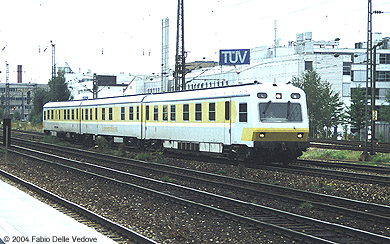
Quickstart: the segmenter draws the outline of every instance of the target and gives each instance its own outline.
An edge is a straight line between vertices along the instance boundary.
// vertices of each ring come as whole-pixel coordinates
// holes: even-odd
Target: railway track
[[[321,176],[334,179],[350,181],[362,183],[377,184],[386,186],[390,186],[390,176],[368,174],[364,173],[351,172],[328,169],[320,168],[314,168],[309,166],[287,165],[289,166],[279,165],[260,165],[259,168],[268,170],[281,171],[300,174],[315,176]]]
[[[343,150],[364,151],[365,147],[365,142],[357,141],[334,140],[321,139],[310,139],[310,147],[322,148],[326,149]],[[374,142],[369,141],[367,147],[368,151],[370,151],[372,145],[374,147],[375,151],[375,152],[386,153],[390,153],[390,144],[388,143]]]
[[[0,169],[0,175],[18,184],[23,186],[32,191],[38,194],[42,197],[56,204],[58,210],[67,214],[81,222],[88,225],[93,227],[119,243],[126,243],[149,244],[157,244],[150,239],[139,234],[138,233],[118,224],[113,222],[82,207],[48,191],[38,186],[24,180],[9,173],[5,171]],[[59,209],[58,205],[61,206]]]
[[[355,237],[361,241],[369,239],[373,241],[377,239],[388,240],[388,238],[375,234],[369,238],[370,233],[348,227],[342,226],[297,215],[238,200],[184,187],[169,183],[141,177],[120,171],[107,168],[102,168],[102,166],[93,166],[85,163],[73,162],[80,171],[92,173],[90,167],[94,168],[98,167],[98,171],[92,174],[96,177],[112,178],[109,181],[119,181],[111,177],[112,174],[119,175],[124,178],[120,180],[131,178],[141,182],[136,185],[144,187],[146,185],[150,186],[148,191],[163,193],[163,198],[172,197],[188,204],[190,202],[198,207],[217,214],[228,215],[229,217],[245,223],[249,226],[257,228],[272,228],[276,231],[283,231],[289,235],[299,235],[298,239],[303,240],[307,238],[318,241],[323,241],[330,240],[343,243],[350,243]],[[340,206],[334,204],[324,203],[334,210],[338,208],[340,209],[352,204],[353,200],[349,202],[345,199],[329,198],[328,202],[332,203],[339,202]],[[261,184],[253,182],[246,182],[247,186],[243,186],[240,190],[249,189],[248,185],[252,185],[250,190],[246,194],[263,194],[264,192],[255,192],[254,188],[258,188]],[[383,214],[374,209],[375,203],[372,207],[369,214],[360,218],[379,216]],[[231,188],[239,183],[237,179],[227,179],[236,183],[225,183],[227,188]],[[316,202],[325,201],[320,198],[328,198],[318,193]],[[388,221],[389,216],[385,216],[381,221]],[[369,204],[359,207],[367,210]],[[336,234],[336,233],[351,233],[345,236]],[[353,211],[357,212],[365,210],[349,210],[351,215]],[[98,157],[101,161],[102,155],[96,155],[94,160]],[[120,161],[119,158],[113,157],[115,161]],[[314,204],[317,204],[314,199],[310,201]],[[62,158],[61,161],[65,160],[69,163],[71,161]],[[192,174],[199,174],[199,172],[189,172]],[[207,177],[216,178],[214,174]],[[390,212],[386,208],[382,211]],[[274,193],[282,195],[286,193]],[[31,155],[33,151],[27,153]],[[292,195],[297,195],[297,191]],[[135,184],[129,182],[126,184]],[[215,184],[221,184],[220,181]],[[308,197],[313,199],[313,196]],[[302,199],[297,200],[302,202]],[[45,157],[49,156],[47,153]]]
[[[316,166],[321,167],[325,167],[339,169],[349,169],[349,170],[365,172],[370,173],[385,175],[390,175],[390,167],[385,167],[369,165],[358,164],[343,162],[331,162],[316,160],[302,160],[298,159],[296,162],[297,165]]]

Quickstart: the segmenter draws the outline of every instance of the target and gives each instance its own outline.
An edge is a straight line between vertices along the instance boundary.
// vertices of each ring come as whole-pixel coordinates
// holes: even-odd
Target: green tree
[[[58,71],[57,76],[49,80],[48,84],[50,88],[50,101],[66,101],[70,100],[70,92],[67,85],[65,77],[65,73],[62,71]]]
[[[347,110],[347,114],[348,120],[351,125],[351,127],[360,131],[360,129],[365,128],[365,103],[366,105],[365,89],[361,88],[360,84],[357,88],[353,88],[351,91],[351,104],[349,108]]]
[[[21,120],[22,119],[22,115],[20,111],[19,110],[15,110],[13,115],[13,119],[16,120]]]
[[[50,99],[50,92],[40,88],[41,89],[37,89],[34,93],[31,112],[30,113],[29,120],[34,124],[38,124],[42,122],[42,113],[44,104],[48,102]]]
[[[386,105],[382,105],[380,109],[380,120],[386,121],[390,122],[390,105]],[[387,91],[386,96],[386,102],[388,102],[390,104],[390,91]]]
[[[327,81],[323,81],[316,71],[312,70],[308,70],[303,73],[301,77],[295,77],[292,79],[292,83],[305,91],[307,98],[307,102],[309,118],[310,138],[327,137],[330,133],[333,127],[344,123],[345,119],[343,115],[344,105],[339,94],[335,92]]]

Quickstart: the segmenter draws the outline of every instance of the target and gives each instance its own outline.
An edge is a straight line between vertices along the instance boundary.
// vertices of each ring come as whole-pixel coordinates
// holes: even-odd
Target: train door
[[[140,139],[146,139],[147,137],[147,121],[149,120],[150,114],[150,105],[147,105],[141,104],[140,108],[140,112],[141,130],[141,134]]]
[[[230,99],[226,101],[225,100],[224,107],[225,114],[224,123],[224,144],[231,145],[231,115],[232,117],[231,110],[232,112],[231,105],[231,99]]]
[[[98,108],[96,107],[92,109],[91,110],[91,115],[93,110],[93,119],[95,123],[94,124],[94,129],[95,135],[98,135],[99,133],[99,122],[98,124],[99,119]]]

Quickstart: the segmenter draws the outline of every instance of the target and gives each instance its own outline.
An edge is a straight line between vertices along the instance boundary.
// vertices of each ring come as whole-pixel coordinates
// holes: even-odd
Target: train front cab
[[[308,148],[308,135],[309,131],[307,114],[306,101],[304,94],[293,92],[259,92],[257,95],[257,106],[253,108],[256,112],[255,124],[253,128],[244,128],[242,138],[243,141],[253,141],[254,155],[252,158],[258,162],[277,162],[288,163],[295,160],[298,157]]]

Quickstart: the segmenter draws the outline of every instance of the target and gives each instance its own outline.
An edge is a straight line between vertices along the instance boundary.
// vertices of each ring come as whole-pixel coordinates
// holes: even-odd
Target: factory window
[[[379,59],[379,63],[382,64],[390,64],[390,54],[380,54]]]
[[[93,112],[92,114],[93,110],[91,107],[90,111],[90,115],[88,116],[90,116],[90,120],[93,120]]]
[[[349,62],[343,62],[343,75],[351,75],[351,64],[353,63]]]
[[[189,121],[189,104],[183,104],[183,120],[185,121]]]
[[[209,121],[215,121],[215,103],[209,103]]]
[[[176,109],[176,106],[175,105],[171,105],[170,117],[171,121],[175,121],[176,114],[176,110],[175,112]]]
[[[377,71],[376,74],[377,75],[377,79],[375,79],[379,82],[386,82],[390,81],[390,71]]]
[[[131,105],[129,108],[129,120],[133,120],[134,118],[134,113],[133,108]]]
[[[158,121],[158,111],[159,113],[158,109],[158,105],[154,105],[154,121]]]
[[[200,104],[195,104],[195,120],[197,121],[201,121],[202,119],[202,104],[198,103]]]
[[[98,118],[98,108],[95,108],[95,119],[97,122]]]
[[[85,120],[88,120],[88,109],[85,109]]]
[[[230,118],[230,101],[226,101],[225,104],[225,120],[229,120]]]
[[[105,108],[102,108],[102,120],[105,120]]]
[[[121,107],[121,120],[125,120],[125,107]]]
[[[146,108],[146,120],[149,120],[150,113],[149,115],[150,112],[149,109],[149,105],[147,105]]]
[[[164,121],[168,121],[168,105],[163,105],[163,119]]]
[[[239,106],[239,122],[247,122],[247,103],[240,103]]]
[[[109,109],[109,120],[113,120],[113,109],[111,106]]]
[[[136,119],[139,120],[139,106],[137,106],[137,112]]]
[[[305,70],[312,70],[313,68],[313,61],[305,61]]]
[[[74,109],[72,109],[72,119],[73,121],[75,117],[74,114]]]

